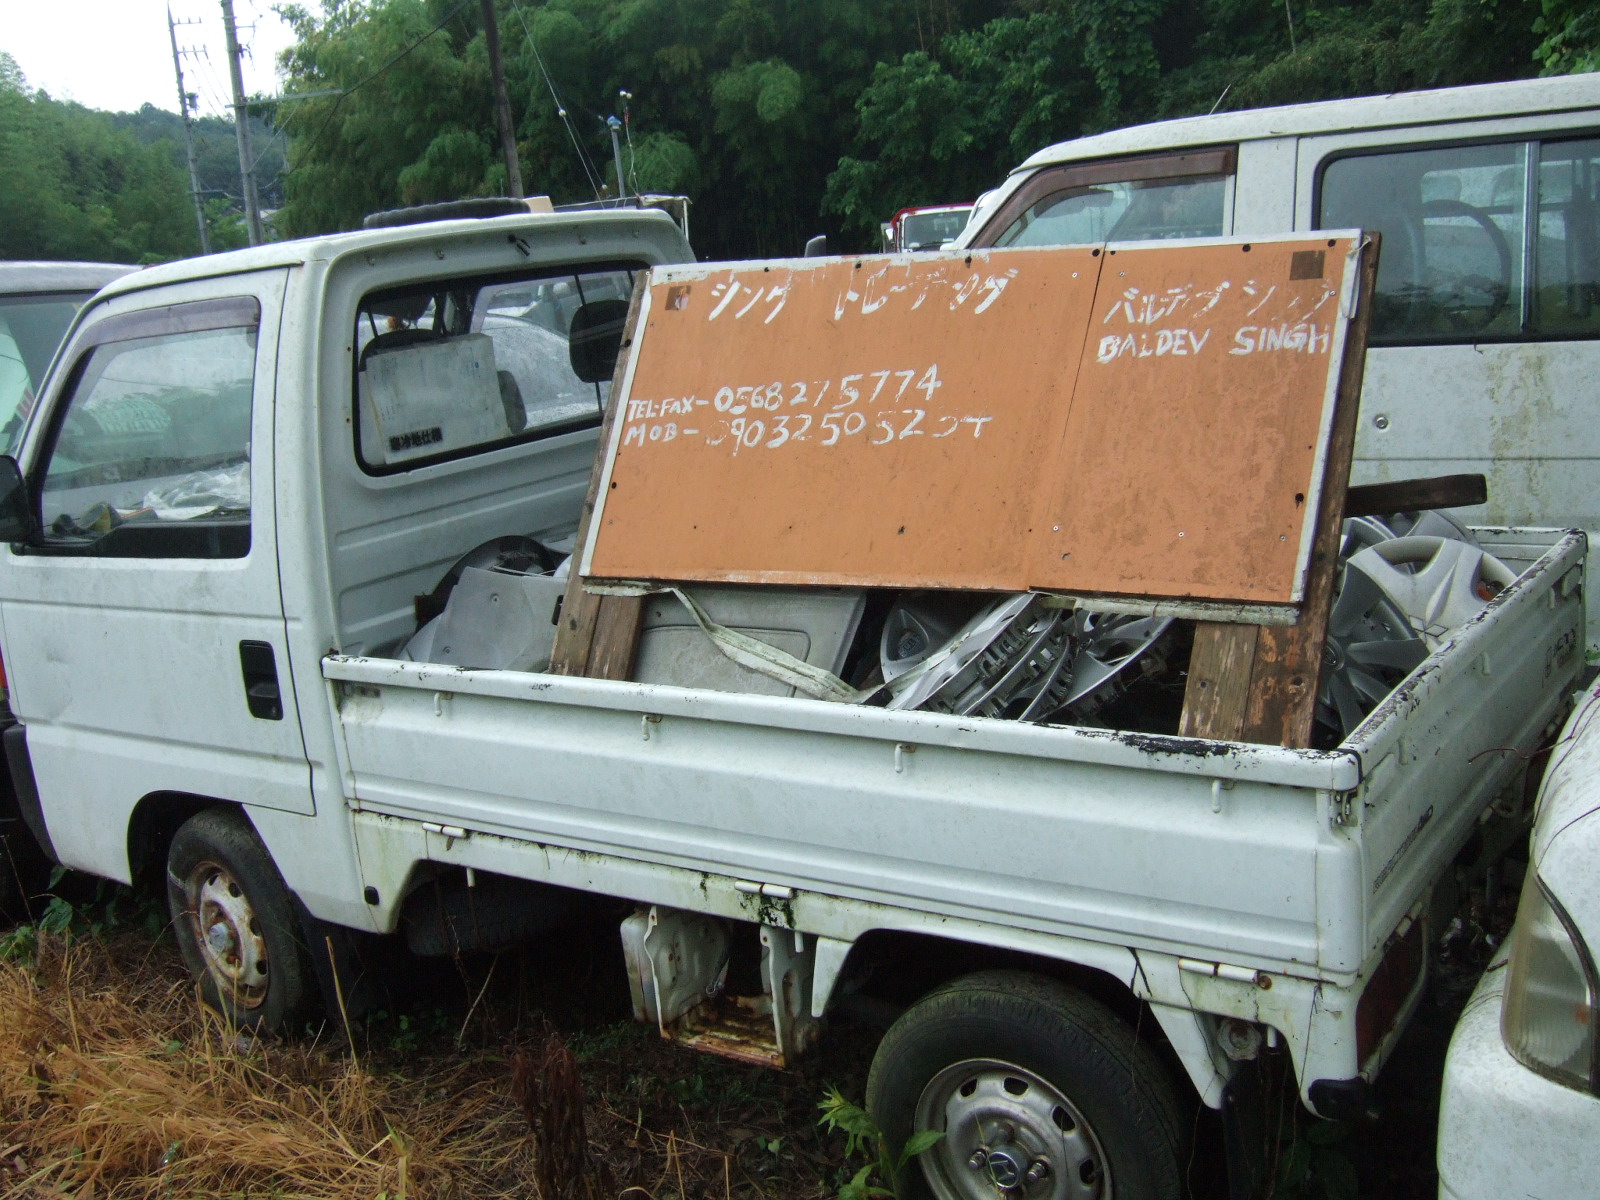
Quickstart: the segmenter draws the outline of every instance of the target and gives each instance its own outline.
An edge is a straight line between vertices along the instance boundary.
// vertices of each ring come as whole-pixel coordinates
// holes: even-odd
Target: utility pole
[[[201,254],[211,253],[209,234],[204,212],[193,139],[193,127],[189,99],[185,86],[175,31],[175,23],[169,6],[168,19],[180,108],[191,189],[191,196],[196,216]]]
[[[243,197],[250,246],[260,245],[263,241],[259,202],[253,170],[254,164],[251,148],[249,126],[242,79],[241,52],[238,42],[232,0],[221,0],[236,120],[236,129],[243,187]]]
[[[494,88],[498,128],[507,174],[509,191],[513,197],[522,198],[524,194],[510,106],[505,81],[498,29],[493,0],[480,0],[488,54]]]

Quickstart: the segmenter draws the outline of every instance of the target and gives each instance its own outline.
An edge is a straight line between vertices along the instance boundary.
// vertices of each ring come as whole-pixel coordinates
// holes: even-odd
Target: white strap
[[[672,587],[671,592],[679,599],[720,652],[739,665],[785,684],[813,698],[839,702],[858,703],[875,692],[876,688],[858,691],[834,674],[804,661],[776,647],[712,621],[696,601],[680,589]]]

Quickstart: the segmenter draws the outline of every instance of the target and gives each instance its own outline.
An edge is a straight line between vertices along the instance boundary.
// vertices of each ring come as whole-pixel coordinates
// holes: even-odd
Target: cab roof
[[[652,208],[521,214],[491,218],[467,218],[331,234],[273,243],[148,267],[105,288],[108,295],[201,278],[210,278],[278,267],[294,267],[317,261],[330,261],[363,251],[410,246],[491,233],[543,238],[569,230],[634,227],[649,230],[649,241],[670,261],[692,259],[692,252],[681,230],[667,213]]]

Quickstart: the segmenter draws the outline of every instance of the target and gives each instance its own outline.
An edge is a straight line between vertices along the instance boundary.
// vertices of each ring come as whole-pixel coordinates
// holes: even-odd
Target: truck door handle
[[[269,642],[245,640],[240,642],[239,650],[246,700],[251,715],[259,719],[276,721],[283,719],[283,707],[273,648]]]

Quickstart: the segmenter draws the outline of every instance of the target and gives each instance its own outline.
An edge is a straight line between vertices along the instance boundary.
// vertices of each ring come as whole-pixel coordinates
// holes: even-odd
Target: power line
[[[558,117],[564,124],[590,184],[597,198],[601,196],[602,186],[597,174],[573,127],[567,108],[562,102],[529,27],[518,0],[512,0],[513,7],[522,25],[527,40],[556,107]]]
[[[472,0],[461,0],[445,17],[379,68],[343,91],[335,101],[324,121],[312,135],[312,141],[317,140],[332,121],[344,99],[366,84],[380,76],[406,57],[425,41],[439,31],[459,14]]]

